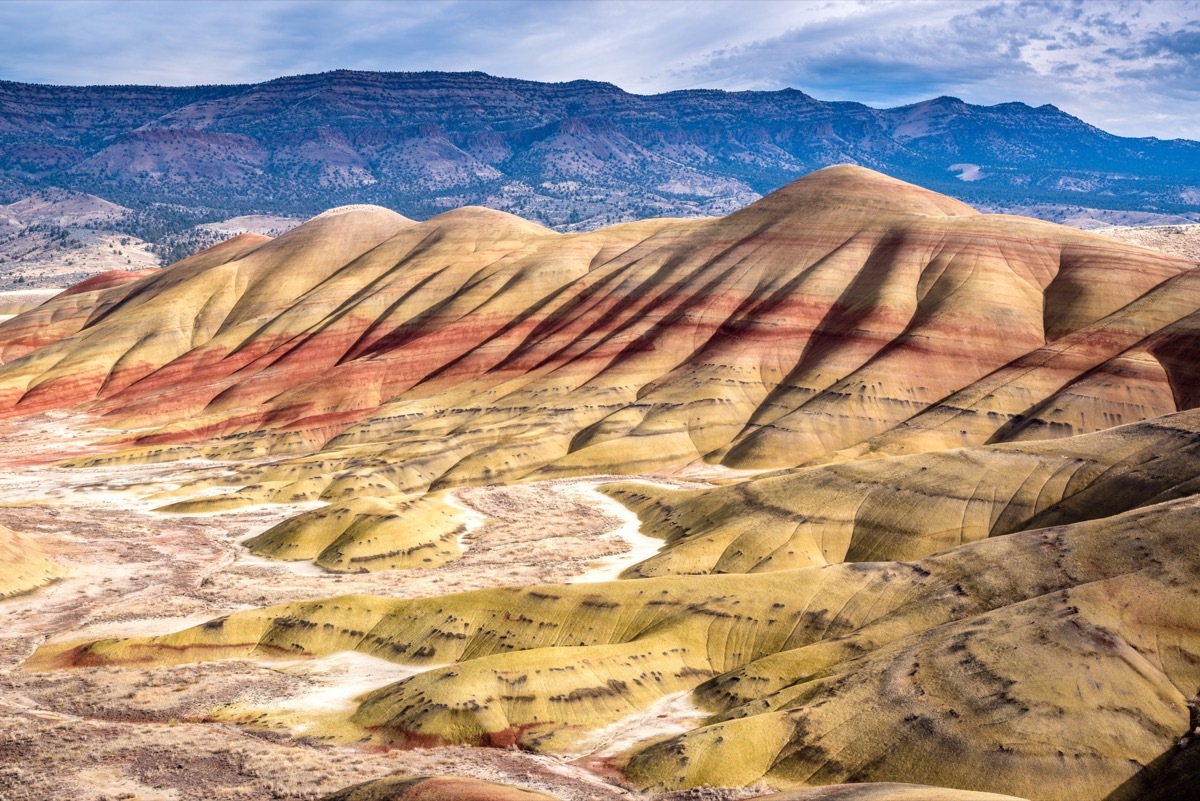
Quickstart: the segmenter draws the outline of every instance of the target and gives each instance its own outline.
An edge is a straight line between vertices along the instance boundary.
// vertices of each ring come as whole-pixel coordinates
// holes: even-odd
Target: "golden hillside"
[[[351,596],[238,613],[174,634],[43,649],[34,662],[39,668],[180,662],[245,657],[313,657],[351,649],[392,661],[435,667],[363,697],[349,723],[380,741],[402,744],[461,743],[569,751],[592,730],[620,721],[668,696],[687,690],[715,717],[692,732],[634,754],[627,770],[635,782],[655,789],[768,782],[780,786],[861,781],[905,781],[991,791],[1031,798],[1103,798],[1127,783],[1132,789],[1113,798],[1132,798],[1154,775],[1150,770],[1189,728],[1189,705],[1200,686],[1200,558],[1192,534],[1200,518],[1200,502],[1186,497],[1107,518],[977,541],[914,561],[851,563],[764,573],[661,577],[607,583],[511,588],[414,600]]]
[[[34,543],[0,524],[0,599],[10,596],[31,591],[63,575],[62,568],[46,557]]]

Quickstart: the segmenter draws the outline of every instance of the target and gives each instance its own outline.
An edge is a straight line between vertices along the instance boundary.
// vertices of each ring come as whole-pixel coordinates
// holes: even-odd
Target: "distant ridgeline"
[[[595,228],[616,221],[656,216],[718,215],[730,212],[816,168],[838,163],[858,163],[971,202],[1002,209],[1049,205],[1194,214],[1200,201],[1200,143],[1188,140],[1129,139],[1108,134],[1049,105],[1033,108],[1018,102],[981,108],[948,96],[894,109],[875,109],[857,103],[820,101],[794,89],[772,92],[681,91],[649,96],[632,95],[610,84],[588,81],[552,84],[493,77],[482,73],[376,73],[339,71],[237,86],[169,87],[71,87],[0,83],[0,200],[11,202],[40,187],[56,186],[86,191],[137,209],[160,203],[220,210],[228,215],[258,212],[303,216],[346,203],[375,203],[419,219],[468,203],[502,209],[562,230]]]

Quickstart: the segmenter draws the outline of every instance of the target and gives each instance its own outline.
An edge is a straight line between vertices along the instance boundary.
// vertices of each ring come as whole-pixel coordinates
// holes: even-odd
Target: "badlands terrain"
[[[1194,253],[1014,216],[982,214],[961,202],[856,166],[823,168],[723,218],[646,220],[566,235],[499,211],[465,206],[418,223],[378,206],[337,207],[277,237],[245,232],[159,271],[102,273],[0,324],[0,765],[0,792],[6,799],[740,799],[883,801],[1158,801],[1191,798],[1200,768],[1200,496],[1200,280]]]

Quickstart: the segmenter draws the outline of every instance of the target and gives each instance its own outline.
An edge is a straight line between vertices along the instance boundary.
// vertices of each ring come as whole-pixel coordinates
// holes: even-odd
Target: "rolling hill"
[[[374,538],[403,494],[533,478],[678,469],[699,461],[738,469],[791,467],[851,448],[927,449],[1021,438],[1036,430],[1060,437],[1186,409],[1192,393],[1187,351],[1196,303],[1188,261],[1038,221],[978,214],[964,204],[857,167],[822,170],[724,219],[654,220],[566,236],[490,209],[461,209],[419,224],[378,207],[349,207],[322,215],[276,240],[243,235],[153,275],[104,289],[70,293],[0,326],[0,417],[71,408],[100,416],[120,434],[86,464],[144,460],[286,456],[238,474],[229,493],[171,507],[192,512],[270,501],[326,500],[335,503],[264,537],[262,548],[348,566],[328,545],[373,538],[390,555],[395,537]],[[442,538],[457,525],[432,496],[429,524],[404,550]],[[1131,370],[1143,378],[1131,398],[1116,381]],[[370,568],[370,554],[355,552],[357,566]]]

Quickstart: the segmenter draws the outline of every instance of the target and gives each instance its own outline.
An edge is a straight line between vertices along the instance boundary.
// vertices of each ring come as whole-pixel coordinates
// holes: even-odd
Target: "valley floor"
[[[132,799],[311,799],[353,783],[399,772],[467,775],[537,788],[566,799],[619,799],[634,795],[581,767],[589,754],[555,757],[505,750],[454,747],[389,751],[305,737],[306,721],[325,708],[349,707],[352,697],[399,679],[407,669],[362,655],[290,662],[240,660],[172,667],[94,668],[40,673],[23,670],[22,663],[40,644],[118,635],[163,633],[234,611],[287,601],[354,593],[414,597],[503,585],[607,579],[652,552],[656,542],[638,534],[632,513],[592,489],[602,478],[461,490],[454,499],[476,518],[463,538],[464,557],[434,569],[334,575],[307,563],[272,562],[253,556],[238,543],[298,511],[294,506],[259,507],[213,515],[177,515],[154,512],[155,494],[181,480],[226,470],[223,464],[192,462],[121,468],[67,469],[49,466],[11,467],[0,473],[0,524],[24,533],[67,570],[67,577],[34,592],[0,601],[0,786],[6,801]],[[0,432],[0,463],[38,458],[40,448],[69,435],[68,421],[51,417]],[[666,708],[637,722],[641,736],[672,723]],[[228,725],[222,718],[244,718],[253,709],[253,725]],[[595,751],[612,745],[614,736],[595,740]]]

